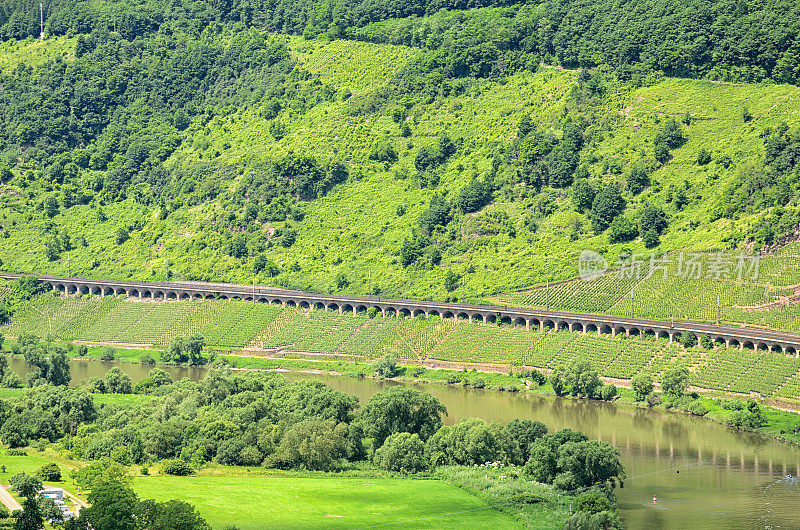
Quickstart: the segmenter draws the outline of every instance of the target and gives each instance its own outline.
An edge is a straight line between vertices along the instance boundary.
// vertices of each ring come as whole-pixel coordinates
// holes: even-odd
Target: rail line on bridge
[[[127,297],[143,299],[182,300],[229,299],[293,306],[306,309],[321,309],[356,313],[374,308],[385,316],[391,314],[410,317],[421,315],[429,316],[436,315],[444,319],[458,319],[488,323],[507,323],[532,329],[566,329],[574,332],[636,335],[651,334],[671,340],[683,333],[694,333],[698,339],[705,334],[716,342],[724,343],[728,346],[748,347],[791,354],[800,357],[800,335],[756,328],[727,326],[689,322],[674,322],[593,314],[497,306],[323,294],[260,286],[195,282],[151,282],[121,281],[60,277],[39,277],[40,281],[49,284],[53,290],[67,295],[86,294],[106,296],[123,294]],[[0,273],[0,279],[14,279],[23,275]]]

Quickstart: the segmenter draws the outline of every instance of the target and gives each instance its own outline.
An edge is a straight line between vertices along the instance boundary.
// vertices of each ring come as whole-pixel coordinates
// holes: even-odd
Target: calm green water
[[[679,414],[662,413],[605,403],[505,393],[501,392],[409,383],[413,387],[429,392],[446,404],[449,414],[445,423],[455,423],[465,416],[505,422],[518,418],[536,419],[543,422],[553,430],[564,428],[578,429],[593,438],[610,442],[620,450],[628,477],[619,495],[621,514],[628,528],[800,528],[800,488],[795,480],[785,478],[787,474],[800,476],[800,451],[795,447],[755,435],[737,432],[705,420]],[[386,385],[398,383],[304,374],[284,374],[291,380],[318,377],[331,387],[359,397],[362,403]],[[73,382],[78,383],[96,376],[101,377],[111,364],[94,361],[74,361],[72,365]],[[166,367],[173,377],[197,380],[205,375],[202,368]],[[146,376],[149,368],[133,364],[117,364],[136,381]],[[10,359],[11,366],[20,373],[28,372],[22,359]],[[652,503],[653,494],[659,501]]]

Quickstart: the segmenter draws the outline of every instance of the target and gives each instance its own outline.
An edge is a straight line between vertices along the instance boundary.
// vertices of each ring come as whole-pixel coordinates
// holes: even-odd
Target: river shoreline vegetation
[[[403,477],[411,476],[458,485],[463,491],[480,493],[488,523],[497,512],[524,526],[562,526],[578,528],[620,528],[613,489],[622,486],[625,476],[617,450],[607,443],[590,440],[582,433],[566,429],[552,433],[540,422],[517,420],[504,424],[471,418],[450,426],[443,426],[444,405],[429,394],[405,387],[391,387],[377,393],[359,408],[358,399],[314,381],[289,382],[280,375],[263,372],[233,372],[224,367],[210,370],[200,382],[172,381],[166,373],[155,368],[147,385],[137,384],[137,391],[153,397],[145,402],[94,403],[92,382],[77,388],[45,383],[33,386],[19,396],[0,400],[0,436],[8,456],[24,457],[28,447],[39,456],[54,455],[61,462],[67,461],[73,483],[87,492],[91,507],[83,509],[79,518],[65,522],[66,529],[135,527],[145,514],[152,518],[145,528],[178,528],[165,523],[172,515],[186,522],[179,528],[207,528],[200,512],[187,502],[139,500],[134,487],[149,478],[202,476],[204,471],[224,478],[230,465],[234,476],[249,466],[257,475],[272,470],[299,470],[313,473],[309,477],[375,477],[413,493],[419,483]],[[33,474],[18,472],[9,477],[16,494],[26,499],[17,521],[40,520],[44,511],[35,494],[43,482],[61,482],[61,467],[46,463]],[[325,491],[323,479],[316,485]]]

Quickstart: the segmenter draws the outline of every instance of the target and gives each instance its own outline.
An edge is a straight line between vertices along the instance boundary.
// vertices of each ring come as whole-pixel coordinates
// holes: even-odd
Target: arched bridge
[[[40,280],[50,285],[53,291],[69,295],[121,295],[141,299],[174,300],[233,299],[310,309],[319,309],[357,313],[373,310],[382,314],[412,317],[421,315],[486,323],[503,323],[533,329],[563,329],[575,332],[604,334],[649,335],[673,340],[678,334],[693,333],[698,339],[705,334],[715,342],[730,346],[775,351],[800,356],[800,335],[748,327],[718,326],[711,324],[684,322],[671,322],[603,315],[495,306],[321,294],[259,286],[190,282],[136,282],[57,277],[39,277]],[[21,275],[0,273],[0,279],[14,279]]]

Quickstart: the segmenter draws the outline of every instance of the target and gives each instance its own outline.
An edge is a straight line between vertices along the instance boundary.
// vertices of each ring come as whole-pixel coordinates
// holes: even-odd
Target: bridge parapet
[[[645,335],[674,340],[683,333],[692,333],[699,339],[706,334],[712,341],[732,347],[779,351],[800,356],[800,335],[746,327],[717,326],[709,324],[686,322],[674,323],[644,319],[499,306],[388,299],[369,297],[330,295],[259,286],[190,282],[151,282],[117,281],[56,277],[40,277],[41,281],[48,283],[54,291],[70,295],[126,296],[144,300],[183,300],[232,299],[262,303],[269,303],[311,310],[334,310],[341,314],[366,312],[372,308],[383,315],[392,314],[403,317],[430,316],[475,322],[513,325],[531,330],[545,331],[551,329],[585,333],[639,335]],[[15,274],[0,274],[0,278],[9,279],[20,277]]]

